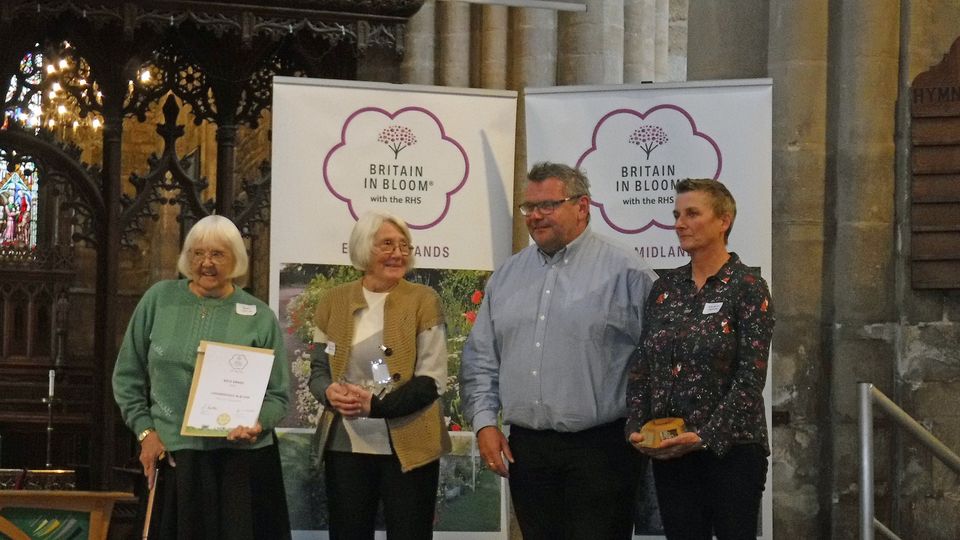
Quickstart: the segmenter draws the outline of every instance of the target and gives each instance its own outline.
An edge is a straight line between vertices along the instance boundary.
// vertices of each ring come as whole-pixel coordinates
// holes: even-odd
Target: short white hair
[[[373,254],[374,238],[384,223],[389,223],[397,227],[403,235],[408,245],[412,246],[411,234],[407,225],[402,219],[384,211],[371,211],[362,215],[352,229],[349,240],[349,254],[352,265],[362,272],[366,272]],[[412,251],[406,257],[406,272],[411,272],[415,265],[415,258]]]
[[[191,228],[186,237],[179,257],[177,267],[180,273],[192,280],[199,276],[194,275],[192,265],[194,248],[197,244],[207,241],[225,244],[231,252],[234,265],[227,277],[234,279],[246,275],[248,271],[249,260],[240,231],[230,219],[219,215],[210,215],[201,219]]]

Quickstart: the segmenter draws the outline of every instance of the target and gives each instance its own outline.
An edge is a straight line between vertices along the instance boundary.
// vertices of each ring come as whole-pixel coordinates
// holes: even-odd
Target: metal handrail
[[[898,536],[874,517],[873,438],[873,407],[874,403],[897,424],[933,453],[935,457],[960,476],[960,456],[953,452],[937,438],[885,395],[871,383],[861,382],[859,386],[859,396],[860,410],[859,419],[861,451],[860,534],[861,540],[873,540],[875,528],[888,538],[899,540]]]

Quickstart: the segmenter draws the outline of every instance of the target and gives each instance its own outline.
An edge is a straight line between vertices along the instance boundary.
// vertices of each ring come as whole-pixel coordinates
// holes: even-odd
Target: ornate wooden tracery
[[[78,150],[62,143],[55,130],[17,125],[16,119],[6,119],[0,132],[0,151],[9,150],[35,160],[42,169],[45,222],[36,253],[24,255],[18,252],[0,253],[0,294],[11,298],[9,312],[0,313],[5,343],[17,322],[29,320],[33,337],[41,326],[47,341],[70,328],[63,315],[90,308],[67,305],[75,268],[73,246],[86,245],[96,249],[96,278],[90,315],[95,322],[91,350],[74,350],[65,370],[73,376],[68,394],[93,396],[89,401],[78,397],[60,411],[78,426],[77,444],[87,445],[62,459],[89,460],[94,485],[108,485],[112,466],[121,463],[132,448],[117,420],[109,386],[117,336],[124,324],[118,311],[118,258],[121,247],[134,245],[144,232],[143,222],[165,203],[180,205],[180,219],[187,224],[214,211],[234,218],[245,234],[252,235],[269,214],[269,163],[260,167],[254,178],[239,178],[233,164],[240,127],[256,128],[271,103],[271,79],[276,74],[355,79],[357,58],[371,47],[392,49],[398,57],[403,53],[405,20],[419,9],[424,0],[292,0],[264,5],[251,2],[208,3],[186,0],[150,0],[135,2],[112,0],[5,0],[0,8],[0,89],[14,78],[22,92],[1,95],[4,112],[51,91],[49,84],[30,82],[19,70],[24,54],[33,51],[66,61],[73,69],[57,81],[77,117],[96,117],[102,128],[99,164],[91,167],[80,162]],[[46,368],[55,363],[56,345],[32,349],[34,356],[0,354],[0,381],[15,381],[20,412],[32,413],[28,397],[36,390],[36,409],[45,393]],[[178,155],[175,143],[185,128],[176,121],[180,108],[191,110],[193,124],[212,123],[217,127],[216,197],[203,196],[209,182],[195,171],[193,157]],[[125,118],[145,121],[161,102],[165,121],[156,127],[165,149],[124,180],[121,162]],[[0,437],[11,419],[0,416]],[[17,429],[30,431],[30,414]],[[33,466],[37,463],[4,463],[0,453],[0,465]],[[34,312],[16,312],[24,301]],[[4,392],[0,387],[0,410],[5,409]],[[32,280],[38,283],[32,290],[24,284]],[[11,362],[13,356],[34,360]]]

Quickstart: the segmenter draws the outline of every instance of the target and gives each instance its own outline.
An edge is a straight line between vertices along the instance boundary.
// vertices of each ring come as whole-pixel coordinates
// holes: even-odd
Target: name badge
[[[329,355],[334,355],[336,352],[336,346],[334,342],[327,342],[324,352]]]
[[[256,314],[257,310],[257,306],[255,305],[242,304],[238,303],[236,306],[236,312],[238,315],[251,316]]]
[[[722,302],[718,302],[714,303],[705,303],[702,313],[705,314],[713,314],[719,312],[723,304]]]

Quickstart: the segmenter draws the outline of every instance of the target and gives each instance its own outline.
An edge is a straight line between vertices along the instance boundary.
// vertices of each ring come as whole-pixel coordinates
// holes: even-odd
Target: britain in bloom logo
[[[577,166],[587,172],[591,180],[592,204],[609,227],[623,234],[639,234],[651,229],[672,230],[672,213],[676,183],[685,178],[719,178],[722,167],[722,156],[719,146],[712,136],[699,128],[693,115],[682,107],[672,104],[659,104],[643,111],[626,108],[612,110],[602,115],[594,126],[590,146],[580,156]]]
[[[344,121],[339,142],[328,151],[324,160],[322,174],[325,185],[334,197],[344,202],[354,220],[368,210],[385,210],[402,217],[412,229],[429,229],[444,219],[449,210],[452,198],[463,188],[469,178],[470,168],[467,152],[455,136],[447,131],[439,115],[423,107],[409,106],[392,112],[379,107],[366,107],[353,112]]]

